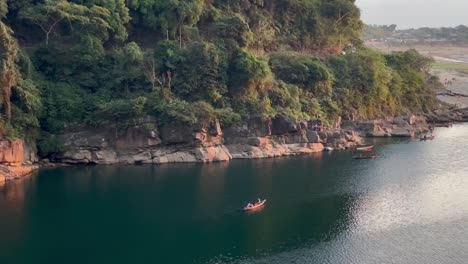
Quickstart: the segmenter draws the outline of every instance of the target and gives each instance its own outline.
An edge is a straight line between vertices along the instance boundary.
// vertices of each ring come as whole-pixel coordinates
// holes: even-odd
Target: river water
[[[240,161],[202,165],[196,164],[90,167],[75,167],[46,170],[17,182],[0,187],[0,263],[176,263],[269,263],[409,263],[413,264],[442,263],[468,263],[468,125],[457,125],[452,128],[438,128],[436,140],[429,142],[414,140],[376,140],[379,158],[372,160],[353,160],[350,152],[342,151],[290,158]],[[238,210],[246,201],[264,197],[269,199],[264,209],[251,215]]]

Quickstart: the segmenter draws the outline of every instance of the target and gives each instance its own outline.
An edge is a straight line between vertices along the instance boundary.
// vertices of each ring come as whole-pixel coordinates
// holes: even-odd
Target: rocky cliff
[[[8,140],[0,139],[0,183],[2,184],[6,181],[12,179],[18,178],[29,174],[38,167],[31,165],[37,161],[36,152],[35,150],[27,145],[21,140]]]
[[[357,131],[361,137],[414,137],[417,135],[429,132],[430,131],[428,122],[424,116],[409,115],[379,120],[367,121],[343,121],[342,128],[349,130]]]
[[[59,137],[65,148],[65,152],[51,156],[51,161],[72,164],[106,164],[125,163],[129,164],[148,163],[205,162],[228,161],[232,159],[242,159],[274,157],[305,154],[323,151],[325,145],[337,148],[349,148],[361,142],[361,139],[356,132],[349,130],[336,130],[324,132],[313,132],[314,122],[302,122],[296,123],[281,114],[272,119],[264,120],[256,118],[250,119],[222,129],[218,121],[202,126],[190,126],[185,124],[173,123],[159,127],[156,126],[154,121],[148,120],[140,125],[129,128],[123,133],[116,133],[115,128],[96,129],[64,134]]]
[[[444,125],[451,122],[468,122],[468,108],[459,109],[457,108],[441,108],[425,115],[426,118],[428,123],[430,123],[438,125]]]

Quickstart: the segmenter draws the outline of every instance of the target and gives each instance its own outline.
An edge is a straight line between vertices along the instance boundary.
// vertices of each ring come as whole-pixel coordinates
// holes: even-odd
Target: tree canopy
[[[282,113],[296,119],[313,119],[319,114],[331,122],[338,117],[376,118],[408,111],[425,111],[433,104],[433,91],[426,85],[427,69],[430,62],[415,51],[385,55],[363,48],[360,37],[363,26],[354,0],[88,0],[0,0],[0,83],[2,90],[2,133],[19,136],[40,137],[88,126],[118,125],[124,126],[137,123],[147,115],[154,116],[161,125],[168,122],[205,123],[217,118],[226,126],[242,118],[259,117],[266,118]],[[36,131],[35,135],[28,135],[28,131]],[[383,29],[393,31],[394,27]]]

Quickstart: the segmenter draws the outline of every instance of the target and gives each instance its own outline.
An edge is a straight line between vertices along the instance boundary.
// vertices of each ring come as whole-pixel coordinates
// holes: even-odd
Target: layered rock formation
[[[455,108],[441,108],[425,115],[427,122],[432,124],[439,125],[444,125],[451,122],[468,122],[468,108],[459,109]]]
[[[414,137],[417,135],[424,133],[429,132],[430,129],[425,117],[412,115],[407,115],[393,118],[386,120],[362,121],[343,121],[342,127],[349,130],[358,131],[359,134],[364,137]]]
[[[33,162],[37,161],[35,158],[35,151],[31,151],[30,147],[26,146],[22,140],[5,140],[1,139],[0,142],[0,183],[4,183],[5,181],[21,177],[29,174],[38,167],[31,165]]]
[[[123,134],[116,133],[115,128],[89,130],[61,135],[60,138],[65,147],[66,152],[52,156],[52,161],[73,164],[106,164],[125,163],[129,164],[148,163],[205,162],[228,161],[232,159],[261,158],[306,154],[323,151],[324,145],[332,146],[336,148],[348,148],[361,142],[361,138],[353,131],[338,130],[323,132],[313,132],[313,122],[296,123],[284,116],[279,115],[275,118],[266,120],[252,119],[228,127],[223,130],[218,122],[202,126],[190,126],[178,123],[173,123],[157,128],[154,121],[149,120],[144,124],[130,128]]]

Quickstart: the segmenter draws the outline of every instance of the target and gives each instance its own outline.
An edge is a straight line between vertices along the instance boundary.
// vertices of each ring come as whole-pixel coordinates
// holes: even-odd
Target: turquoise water
[[[450,129],[444,128],[436,131],[437,139],[431,142],[421,142],[417,140],[376,140],[379,158],[372,160],[352,160],[352,153],[344,151],[289,158],[260,160],[234,161],[230,163],[127,166],[75,167],[44,170],[35,175],[0,188],[0,263],[264,263],[468,263],[468,125],[457,125]],[[259,197],[268,199],[265,209],[249,215],[239,210],[244,203]]]

